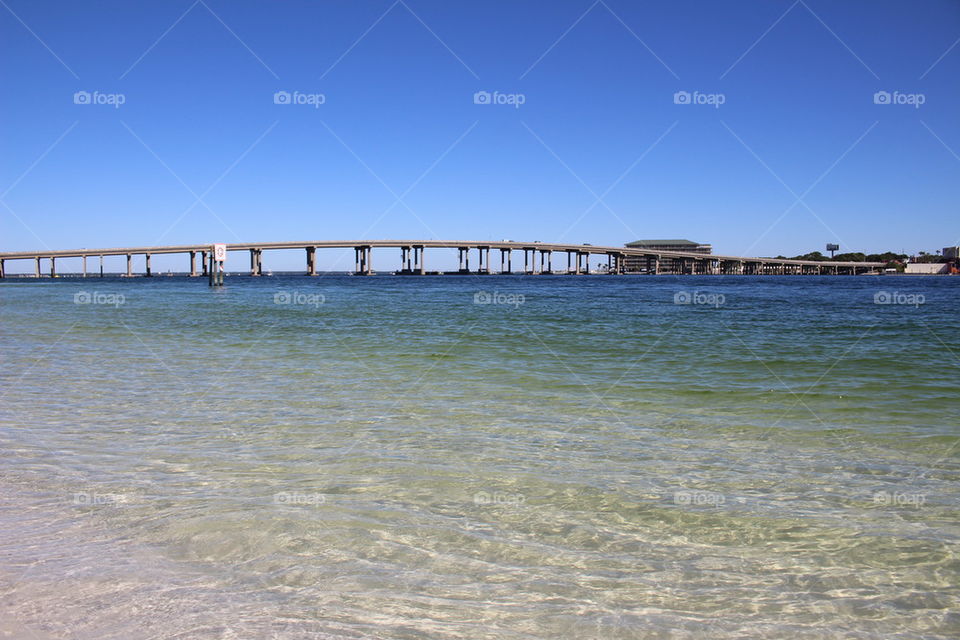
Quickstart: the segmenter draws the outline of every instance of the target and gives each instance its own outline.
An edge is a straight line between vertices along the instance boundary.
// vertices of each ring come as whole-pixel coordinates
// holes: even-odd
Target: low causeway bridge
[[[523,253],[523,274],[563,274],[578,275],[590,273],[590,259],[597,256],[606,261],[602,272],[612,274],[637,273],[643,274],[748,275],[854,275],[882,269],[885,263],[792,260],[779,258],[733,256],[687,252],[555,243],[499,241],[381,240],[354,241],[267,242],[225,244],[226,252],[249,252],[251,276],[262,276],[262,253],[266,251],[299,249],[306,252],[305,275],[317,275],[316,252],[320,249],[353,249],[355,256],[354,272],[358,275],[373,275],[372,249],[392,248],[400,251],[400,268],[392,271],[400,275],[513,273],[513,253]],[[133,256],[144,256],[144,276],[151,276],[151,256],[161,254],[183,254],[189,256],[189,274],[193,276],[208,275],[213,267],[214,244],[91,249],[0,252],[0,278],[5,276],[5,263],[15,260],[34,261],[34,275],[56,277],[56,259],[82,258],[82,274],[87,276],[87,258],[99,258],[99,276],[103,275],[103,256],[126,256],[126,276],[134,277]],[[457,250],[460,267],[455,271],[426,271],[425,249]],[[554,269],[554,253],[566,255],[566,268]],[[499,251],[499,271],[491,267],[490,251]],[[475,270],[470,267],[470,252],[476,252],[477,260]],[[47,261],[50,270],[42,270],[41,261]]]

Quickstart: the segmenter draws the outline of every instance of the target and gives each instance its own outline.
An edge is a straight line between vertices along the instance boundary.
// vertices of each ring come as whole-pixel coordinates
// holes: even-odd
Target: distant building
[[[942,257],[949,259],[960,259],[960,246],[956,246],[952,247],[947,247],[943,248],[942,253]]]
[[[946,274],[950,273],[950,265],[945,263],[910,263],[905,265],[904,273],[909,274],[929,275],[934,274]]]
[[[712,245],[693,242],[685,239],[659,239],[655,240],[638,240],[624,245],[629,248],[669,251],[676,251],[691,252],[701,254],[708,254],[712,253]]]
[[[712,245],[698,243],[684,239],[654,239],[652,240],[638,240],[626,244],[626,248],[640,249],[654,251],[674,251],[701,254],[712,254]],[[634,273],[645,272],[647,265],[646,259],[641,257],[627,255],[624,260],[625,271]],[[661,269],[668,272],[674,270],[673,260],[665,256],[660,263]]]

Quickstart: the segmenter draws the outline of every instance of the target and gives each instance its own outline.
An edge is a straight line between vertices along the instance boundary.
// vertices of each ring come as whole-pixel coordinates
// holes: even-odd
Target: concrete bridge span
[[[459,259],[458,269],[452,274],[478,274],[505,273],[582,275],[590,272],[589,265],[592,256],[606,257],[605,274],[624,274],[626,257],[640,258],[631,262],[642,265],[632,273],[718,275],[854,275],[881,269],[885,263],[863,262],[810,261],[759,257],[750,257],[577,244],[503,241],[387,240],[348,240],[344,241],[315,241],[226,243],[227,252],[249,252],[251,276],[262,276],[262,252],[278,250],[304,250],[306,255],[305,271],[306,275],[317,275],[316,252],[323,249],[355,249],[354,274],[373,275],[372,248],[391,248],[400,250],[400,268],[389,271],[404,275],[420,275],[441,273],[426,270],[425,249],[457,250]],[[133,257],[142,255],[145,259],[144,276],[152,276],[151,255],[184,254],[189,257],[190,276],[207,275],[213,248],[210,244],[191,245],[150,246],[85,249],[0,252],[0,279],[6,275],[5,263],[16,260],[33,260],[35,277],[56,276],[56,259],[61,258],[83,258],[83,275],[88,275],[87,258],[99,258],[99,275],[103,276],[103,257],[108,256],[127,256],[126,276],[134,276]],[[523,252],[523,269],[514,271],[513,252]],[[554,253],[566,255],[566,268],[554,268]],[[499,269],[493,269],[490,252],[499,251]],[[470,252],[476,252],[476,269],[470,267]],[[41,261],[47,261],[48,270],[42,269]],[[200,256],[200,270],[196,258]]]

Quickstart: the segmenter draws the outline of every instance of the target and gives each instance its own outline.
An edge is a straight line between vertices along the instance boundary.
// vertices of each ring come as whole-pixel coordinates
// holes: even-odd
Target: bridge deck
[[[596,255],[637,256],[658,256],[662,258],[676,258],[713,261],[759,263],[770,265],[786,265],[852,268],[881,268],[885,263],[878,262],[850,262],[797,260],[765,257],[750,257],[675,251],[667,251],[619,247],[553,243],[501,241],[388,240],[352,240],[348,241],[306,241],[284,242],[230,243],[226,245],[227,251],[260,250],[346,248],[406,248],[485,249],[518,251],[565,252]],[[151,246],[86,249],[29,251],[0,252],[0,260],[65,258],[128,255],[153,255],[210,251],[211,244]]]

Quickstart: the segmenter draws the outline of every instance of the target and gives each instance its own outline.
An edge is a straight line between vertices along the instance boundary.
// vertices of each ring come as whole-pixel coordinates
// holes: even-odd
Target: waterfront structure
[[[904,268],[904,274],[911,274],[930,275],[939,274],[947,274],[951,273],[950,265],[947,263],[907,263]]]
[[[652,251],[681,252],[708,255],[712,254],[712,245],[699,243],[684,239],[649,239],[647,240],[637,240],[626,244],[625,247]],[[630,273],[647,273],[648,264],[641,256],[627,256],[625,263],[625,272]],[[674,264],[671,258],[667,257],[662,260],[660,266],[661,272],[672,272],[682,267],[682,264]]]
[[[657,239],[655,240],[637,240],[624,245],[629,248],[670,251],[678,251],[705,254],[712,254],[712,244],[697,243],[686,239]]]
[[[591,273],[591,259],[597,267],[597,258],[604,262],[603,271],[612,275],[628,273],[628,263],[642,266],[639,272],[651,274],[752,275],[852,275],[879,271],[886,263],[817,261],[718,255],[699,251],[674,251],[634,247],[613,247],[555,243],[500,241],[385,240],[361,240],[357,241],[307,241],[224,244],[224,252],[249,252],[251,276],[262,276],[262,252],[269,250],[301,249],[306,255],[305,274],[317,276],[316,253],[318,249],[353,248],[355,256],[354,274],[373,275],[372,249],[400,249],[400,268],[392,271],[400,275],[421,275],[442,273],[426,270],[425,249],[457,250],[459,260],[458,269],[447,274],[466,274],[515,273],[512,260],[514,252],[523,252],[523,274],[540,275],[559,274],[582,275]],[[159,254],[183,254],[189,256],[189,276],[208,276],[214,244],[91,249],[0,252],[0,278],[5,277],[5,263],[15,260],[33,261],[35,277],[57,277],[56,259],[82,258],[82,276],[88,276],[87,258],[99,258],[99,275],[103,276],[103,256],[126,256],[126,277],[134,277],[133,256],[144,256],[144,276],[152,277],[151,256]],[[566,255],[566,268],[554,268],[554,253]],[[492,269],[490,250],[499,251],[500,271]],[[476,270],[470,268],[470,251],[476,251],[478,260]],[[198,273],[197,262],[199,254],[202,273]],[[42,261],[47,261],[48,271],[42,269]]]

